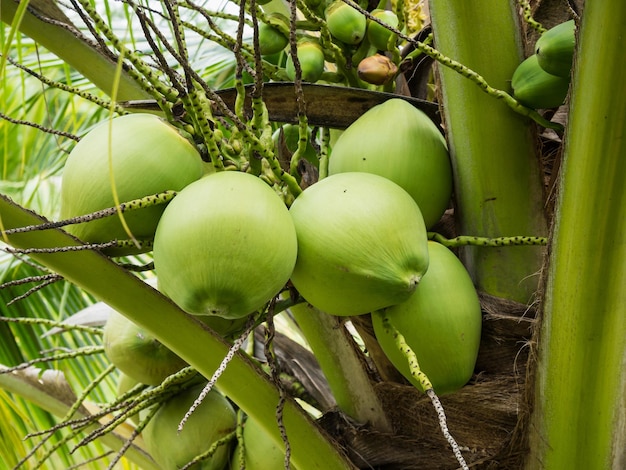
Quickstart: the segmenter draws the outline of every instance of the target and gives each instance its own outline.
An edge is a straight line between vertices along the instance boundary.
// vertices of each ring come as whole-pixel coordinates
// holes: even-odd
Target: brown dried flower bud
[[[374,54],[374,55],[367,57],[360,62],[357,69],[357,73],[360,79],[368,83],[376,85],[382,85],[388,83],[394,78],[398,71],[398,67],[386,56],[379,54]]]

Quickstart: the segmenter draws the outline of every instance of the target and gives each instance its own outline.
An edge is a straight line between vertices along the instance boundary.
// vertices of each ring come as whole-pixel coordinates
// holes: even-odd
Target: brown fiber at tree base
[[[526,371],[535,319],[535,312],[522,304],[481,294],[481,304],[483,312],[483,334],[475,374],[468,385],[455,393],[439,397],[446,413],[449,430],[459,445],[470,468],[491,469],[512,469],[521,468],[526,449],[524,440],[519,440],[528,412],[526,404]],[[400,381],[381,381],[376,384],[376,390],[394,428],[394,435],[379,433],[351,421],[338,412],[327,413],[319,421],[321,426],[334,436],[360,468],[388,470],[413,469],[458,469],[459,465],[441,431],[437,416],[429,398],[401,379]],[[359,330],[365,331],[367,326],[361,318]]]

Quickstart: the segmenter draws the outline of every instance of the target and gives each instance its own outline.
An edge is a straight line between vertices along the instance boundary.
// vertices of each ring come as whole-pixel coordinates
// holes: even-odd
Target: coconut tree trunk
[[[528,469],[584,468],[589,469],[626,469],[626,306],[626,139],[624,135],[626,128],[626,63],[623,58],[623,25],[626,20],[626,2],[615,1],[587,2],[580,26],[571,95],[571,105],[548,274],[542,325],[539,337],[539,358],[535,395],[536,404],[530,429],[531,449],[527,464]]]

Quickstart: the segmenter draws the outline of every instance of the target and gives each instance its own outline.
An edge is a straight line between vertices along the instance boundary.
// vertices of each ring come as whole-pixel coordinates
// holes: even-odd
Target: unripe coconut
[[[242,318],[260,309],[284,287],[293,269],[297,254],[297,240],[294,226],[288,211],[280,197],[262,180],[250,174],[232,171],[224,171],[207,176],[185,188],[167,207],[157,228],[154,246],[154,262],[160,290],[184,310],[192,314],[217,316],[228,319]]]
[[[452,192],[453,180],[451,164],[445,140],[435,124],[424,113],[402,99],[393,98],[370,109],[349,126],[340,136],[332,149],[329,165],[329,174],[358,171],[380,175],[398,184],[412,196],[420,208],[427,228],[432,227],[441,217],[449,204]]]
[[[341,0],[335,0],[329,4],[325,11],[325,17],[328,29],[332,36],[342,42],[349,45],[355,45],[360,43],[365,37],[367,25],[367,19],[363,14]]]
[[[397,35],[377,22],[369,19],[367,21],[367,36],[371,44],[379,50],[385,51],[390,50],[395,47],[395,43],[397,39]],[[399,19],[395,13],[391,11],[382,9],[376,9],[371,12],[371,15],[392,27],[397,28],[399,23]]]
[[[268,23],[259,22],[258,29],[259,52],[262,56],[275,54],[283,50],[289,42],[288,36],[287,36],[282,32],[280,27],[281,25],[288,29],[289,29],[289,19],[280,13],[276,13],[278,12],[267,15]]]
[[[299,41],[297,48],[297,56],[300,64],[301,72],[301,77],[303,81],[313,83],[319,80],[324,70],[325,65],[325,61],[323,49],[316,40],[308,39]],[[295,66],[292,57],[290,53],[286,62],[285,71],[287,75],[291,80],[295,80]]]
[[[526,106],[537,109],[554,108],[562,105],[565,101],[569,90],[570,82],[569,77],[560,77],[546,72],[539,64],[537,55],[533,54],[520,63],[514,72],[511,81],[511,85],[513,92],[513,96],[521,103]]]
[[[535,48],[538,63],[547,73],[569,79],[575,50],[575,46],[576,26],[574,20],[569,20],[554,27],[543,33],[536,43]]]
[[[258,422],[248,417],[245,422],[243,430],[243,443],[245,470],[268,470],[284,468],[284,463],[285,453],[275,442],[266,431],[262,428]],[[230,470],[239,470],[241,458],[242,446],[238,444],[234,450],[230,465]],[[291,468],[296,469],[295,465],[291,464]]]
[[[421,370],[428,376],[437,394],[451,393],[461,388],[472,377],[479,348],[482,320],[480,303],[472,281],[463,264],[449,249],[440,244],[429,241],[428,246],[430,258],[429,268],[414,293],[406,302],[385,309],[390,322],[405,338],[408,344],[415,353]],[[392,334],[383,327],[382,312],[375,312],[372,316],[374,331],[379,344],[391,362],[413,385],[422,390],[419,382],[411,375],[406,357],[398,350]]]
[[[406,191],[388,179],[373,174],[353,172],[330,176],[307,188],[296,199],[290,209],[296,228],[298,239],[298,258],[291,279],[295,287],[308,302],[321,310],[334,315],[359,315],[402,302],[410,296],[428,267],[427,234],[419,207]]]
[[[151,334],[115,310],[111,310],[104,328],[103,343],[105,354],[112,363],[125,374],[138,382],[150,385],[159,385],[165,378],[187,366],[186,362],[161,343]]]
[[[156,116],[148,114],[134,114],[122,116],[100,124],[83,137],[69,154],[62,176],[61,203],[61,215],[63,219],[88,214],[99,210],[115,206],[111,185],[114,180],[119,202],[125,202],[168,190],[180,190],[203,175],[203,165],[199,154],[193,145],[172,126]],[[96,243],[129,238],[117,215],[106,218],[69,226],[67,231],[84,241]],[[162,204],[124,213],[124,218],[134,236],[139,239],[152,239],[159,219],[164,209]],[[121,255],[140,251],[133,248],[111,250],[110,254]],[[111,162],[113,170],[112,181],[109,168]]]
[[[177,470],[189,462],[195,457],[209,449],[215,441],[223,438],[235,430],[236,426],[236,413],[229,401],[216,390],[210,391],[186,422],[182,430],[178,433],[178,425],[199,395],[203,388],[203,384],[186,389],[167,400],[159,409],[147,425],[142,433],[146,448],[150,454],[163,470]],[[219,447],[212,457],[191,467],[192,470],[223,470],[228,464],[232,444],[228,443]]]

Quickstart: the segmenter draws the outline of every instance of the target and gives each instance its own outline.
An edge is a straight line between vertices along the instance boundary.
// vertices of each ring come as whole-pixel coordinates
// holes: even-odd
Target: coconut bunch
[[[206,176],[184,188],[165,209],[155,233],[154,260],[160,290],[187,312],[196,315],[236,319],[246,317],[264,307],[290,281],[307,302],[330,314],[343,316],[360,315],[403,302],[411,295],[428,268],[427,227],[437,222],[449,204],[451,192],[451,168],[444,139],[434,124],[420,111],[400,99],[393,99],[368,111],[340,136],[332,151],[328,177],[305,189],[288,208],[272,187],[253,175],[235,171],[224,171]],[[376,139],[363,139],[368,135],[376,135]],[[384,126],[395,128],[389,134]]]
[[[302,80],[306,82],[323,82],[332,76],[330,81],[337,82],[338,76],[336,69],[349,69],[350,78],[339,78],[352,86],[358,83],[381,86],[391,84],[399,71],[397,58],[392,59],[399,46],[399,39],[396,31],[399,25],[399,19],[394,11],[377,8],[369,12],[370,18],[361,11],[340,0],[325,1],[315,0],[308,0],[303,3],[309,8],[308,15],[314,14],[318,18],[324,18],[324,32],[320,34],[320,26],[314,21],[299,21],[295,23],[296,47],[296,54],[300,67]],[[283,13],[277,12],[272,6],[261,4],[265,13],[259,22],[258,35],[258,51],[264,59],[284,68],[286,77],[293,81],[296,75],[294,56],[289,44],[291,22]],[[353,65],[346,68],[346,57]]]
[[[290,284],[306,302],[329,314],[340,316],[363,315],[409,302],[430,267],[427,230],[439,220],[449,204],[452,192],[452,171],[445,141],[440,131],[426,115],[398,97],[370,109],[341,134],[332,148],[327,177],[306,188],[288,208],[279,192],[258,177],[244,172],[227,170],[203,175],[202,162],[194,146],[172,127],[153,115],[123,116],[95,128],[73,149],[63,179],[63,214],[71,217],[170,189],[178,191],[176,197],[166,205],[141,208],[121,217],[112,217],[73,226],[72,232],[90,243],[123,237],[129,230],[136,237],[154,238],[153,255],[159,290],[187,313],[200,318],[218,333],[226,337],[241,330],[249,317],[261,311]],[[112,316],[105,339],[110,358],[121,370],[143,383],[156,384],[185,365],[176,355],[166,353],[156,340],[123,317]],[[143,366],[137,375],[132,366],[142,363],[126,358],[125,350],[145,350],[165,362],[147,377],[150,368]],[[148,137],[127,142],[139,133]]]
[[[129,232],[140,238],[153,239],[153,257],[158,289],[188,314],[195,316],[225,338],[241,331],[250,317],[261,312],[287,288],[318,309],[331,315],[346,317],[372,314],[374,330],[382,349],[398,370],[419,388],[395,340],[398,332],[419,357],[437,392],[449,393],[465,385],[474,368],[480,335],[480,306],[470,278],[457,257],[444,246],[428,241],[428,231],[449,207],[452,191],[452,172],[446,144],[441,132],[426,115],[398,97],[370,109],[341,134],[332,147],[327,176],[303,190],[288,208],[281,192],[257,176],[232,169],[204,174],[202,162],[194,146],[170,125],[151,115],[123,116],[93,129],[71,153],[64,176],[63,211],[67,218],[174,188],[178,194],[166,205],[136,209],[132,214],[84,223],[72,229],[73,234],[91,243],[124,237]],[[109,359],[132,381],[156,386],[187,364],[143,329],[121,315],[112,314],[105,327],[104,344]],[[165,403],[146,430],[146,441],[167,442],[162,426],[153,423],[170,414]],[[153,444],[152,454],[169,469],[183,461],[163,454],[161,444]],[[158,133],[159,138],[146,144],[125,145],[131,135]],[[218,392],[213,393],[226,423],[234,421]],[[206,443],[222,438],[223,434],[200,437]],[[221,461],[207,468],[225,468]]]

